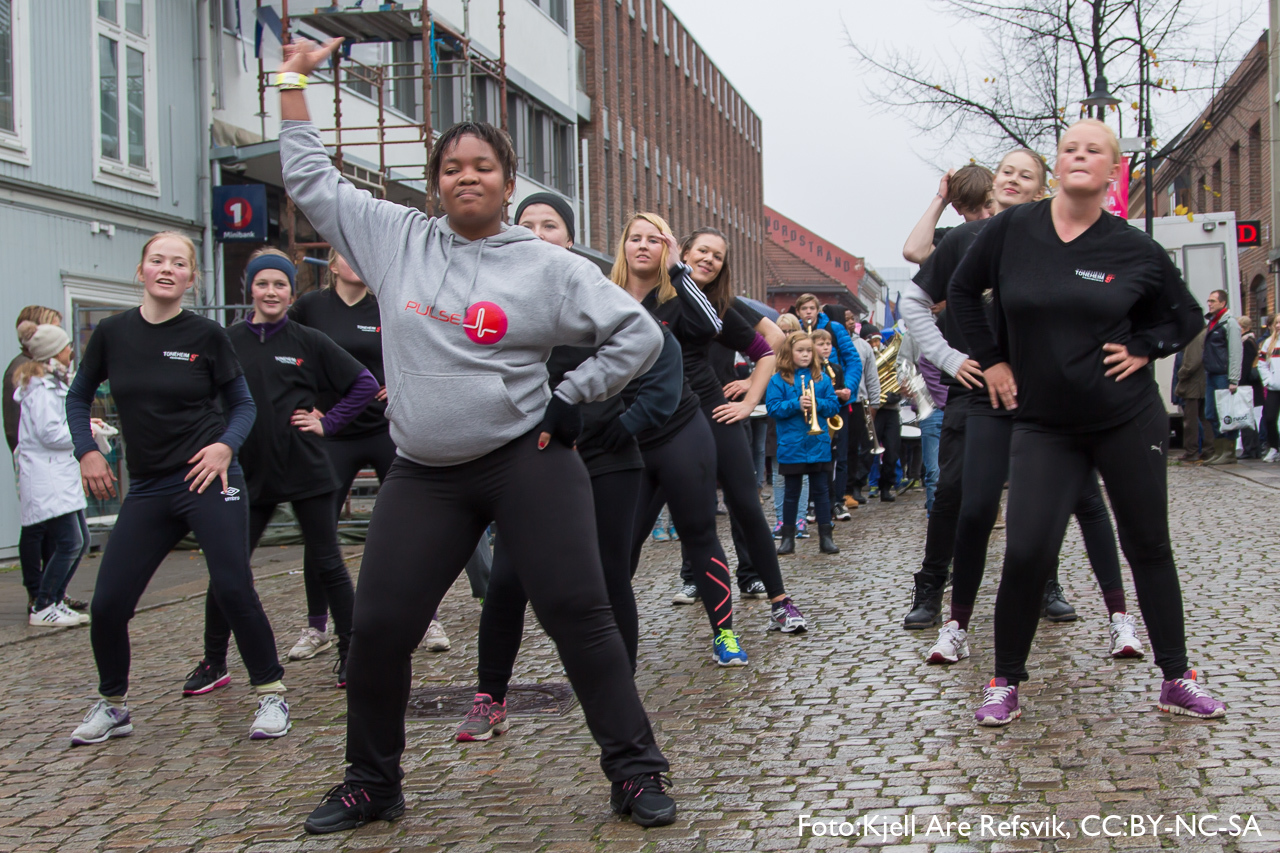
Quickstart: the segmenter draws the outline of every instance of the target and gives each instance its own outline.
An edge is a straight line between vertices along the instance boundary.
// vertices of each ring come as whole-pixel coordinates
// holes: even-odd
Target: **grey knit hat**
[[[70,342],[69,336],[65,330],[59,326],[48,324],[37,325],[26,337],[19,336],[28,354],[33,360],[42,362],[50,360],[64,350]]]

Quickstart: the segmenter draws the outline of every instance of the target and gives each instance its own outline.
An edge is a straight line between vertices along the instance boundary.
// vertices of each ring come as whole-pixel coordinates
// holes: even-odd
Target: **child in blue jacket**
[[[785,481],[782,527],[778,554],[793,554],[799,497],[803,475],[808,475],[820,533],[819,540],[821,553],[838,553],[832,534],[829,479],[832,466],[831,443],[825,420],[837,414],[839,406],[831,380],[814,364],[814,342],[808,333],[796,332],[788,336],[778,356],[777,371],[769,383],[766,396],[767,411],[777,424],[777,463]],[[814,392],[821,432],[810,435],[810,400],[805,392],[811,386]]]

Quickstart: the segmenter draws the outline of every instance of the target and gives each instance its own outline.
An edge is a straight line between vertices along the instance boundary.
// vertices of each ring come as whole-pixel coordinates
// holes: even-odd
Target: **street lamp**
[[[1080,101],[1083,105],[1096,108],[1098,117],[1101,118],[1105,115],[1104,111],[1107,106],[1113,106],[1120,103],[1120,99],[1115,97],[1109,92],[1106,78],[1099,74],[1095,79],[1094,91]]]

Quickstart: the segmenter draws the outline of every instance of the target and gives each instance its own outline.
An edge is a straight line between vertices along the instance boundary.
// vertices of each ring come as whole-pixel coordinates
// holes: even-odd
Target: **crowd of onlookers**
[[[1280,410],[1280,315],[1272,316],[1270,324],[1255,332],[1251,316],[1232,316],[1225,291],[1216,290],[1207,298],[1206,329],[1176,358],[1173,400],[1183,412],[1183,452],[1179,461],[1211,465],[1234,464],[1238,458],[1280,461],[1280,428],[1276,427]]]

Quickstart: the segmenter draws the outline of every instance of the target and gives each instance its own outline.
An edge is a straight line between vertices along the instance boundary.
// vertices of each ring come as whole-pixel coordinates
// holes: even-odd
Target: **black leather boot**
[[[1057,578],[1052,578],[1047,582],[1044,592],[1042,612],[1042,617],[1052,622],[1069,622],[1076,621],[1078,617],[1076,611],[1066,600]]]
[[[788,525],[784,524],[781,530],[777,554],[782,555],[790,555],[795,553],[795,546],[796,524]]]
[[[933,627],[939,624],[942,603],[943,585],[936,579],[922,572],[914,573],[915,587],[912,607],[904,620],[904,628],[910,630],[919,630]]]
[[[840,550],[833,540],[833,525],[829,524],[819,524],[819,544],[820,552],[826,554],[839,554]]]

